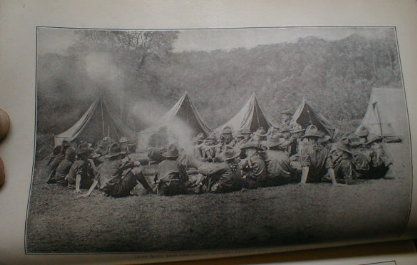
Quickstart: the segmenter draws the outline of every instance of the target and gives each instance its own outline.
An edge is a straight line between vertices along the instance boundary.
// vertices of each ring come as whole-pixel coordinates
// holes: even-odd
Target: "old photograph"
[[[27,254],[48,253],[137,253],[202,250],[223,250],[334,242],[364,239],[373,240],[398,236],[404,232],[410,214],[412,177],[410,135],[405,93],[395,27],[301,27],[152,30],[37,27],[36,35],[36,116],[34,165],[26,220],[25,247]]]

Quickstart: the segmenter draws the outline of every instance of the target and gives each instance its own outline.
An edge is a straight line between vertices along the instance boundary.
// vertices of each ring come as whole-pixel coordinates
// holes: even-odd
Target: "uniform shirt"
[[[62,160],[64,160],[65,156],[65,155],[61,153],[61,154],[56,155],[51,161],[49,164],[49,172],[51,172],[55,170],[56,170],[56,169]]]
[[[70,169],[72,167],[73,161],[67,160],[69,159],[65,159],[60,162],[55,171],[55,175],[54,178],[57,182],[58,181],[64,180]]]
[[[201,148],[203,161],[212,161],[216,156],[216,146],[212,145],[206,145],[204,144]]]
[[[255,154],[248,158],[243,162],[242,166],[243,170],[247,172],[250,177],[256,179],[265,177],[266,173],[266,164],[264,160],[257,154]]]
[[[202,159],[202,146],[204,145],[200,144],[195,144],[193,147],[193,156],[198,159]]]
[[[98,185],[99,189],[103,189],[105,187],[108,182],[117,177],[118,172],[122,164],[122,160],[118,158],[114,159],[109,159],[105,160],[102,164],[100,164],[97,170],[98,172],[96,179],[98,181]]]
[[[150,163],[141,167],[141,172],[143,175],[146,181],[153,191],[155,191],[156,187],[156,183],[158,172],[158,165],[155,161],[154,163]]]
[[[232,163],[221,163],[225,166],[221,172],[219,179],[212,184],[210,188],[211,192],[229,192],[233,191],[240,190],[240,189],[242,185],[242,173],[240,168],[238,164]]]
[[[180,172],[178,164],[176,160],[164,160],[158,164],[158,180],[168,181],[175,180],[180,180]]]
[[[80,188],[83,189],[89,188],[94,178],[94,171],[91,160],[84,161],[86,160],[76,160],[72,165],[68,173],[66,178],[67,178],[68,183],[74,185],[76,181],[76,176],[79,175],[81,176]]]
[[[329,150],[321,145],[316,143],[303,143],[300,147],[300,162],[302,167],[309,167],[309,172],[308,177],[311,182],[319,182],[326,173],[328,169],[333,167],[332,160],[329,155]]]
[[[379,144],[375,144],[371,147],[370,160],[372,167],[386,166],[392,163],[391,159],[390,158],[385,151],[382,144],[378,143]]]

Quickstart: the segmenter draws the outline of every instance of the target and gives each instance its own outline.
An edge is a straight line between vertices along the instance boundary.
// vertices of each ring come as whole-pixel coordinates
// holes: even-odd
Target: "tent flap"
[[[314,125],[321,131],[327,134],[332,137],[333,137],[335,130],[334,126],[325,117],[318,113],[313,110],[311,106],[307,103],[304,98],[302,102],[299,106],[293,115],[291,122],[292,124],[296,123],[300,125],[304,129],[310,125]]]

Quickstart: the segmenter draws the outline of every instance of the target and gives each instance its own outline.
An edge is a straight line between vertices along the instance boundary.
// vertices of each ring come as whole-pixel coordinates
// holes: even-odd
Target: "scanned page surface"
[[[9,178],[0,193],[2,241],[0,250],[5,262],[91,260],[93,254],[108,253],[103,260],[130,260],[144,256],[178,255],[177,250],[205,255],[208,249],[219,255],[247,253],[266,246],[266,251],[324,243],[351,243],[360,240],[379,240],[412,235],[414,218],[412,156],[410,133],[416,129],[416,83],[413,77],[416,64],[414,1],[349,1],[318,1],[313,4],[302,1],[263,1],[243,6],[236,1],[192,2],[143,2],[119,4],[101,1],[99,9],[90,3],[75,2],[66,4],[44,1],[2,1],[1,56],[2,107],[8,110],[13,123],[11,133],[1,149]]]
[[[229,249],[315,243],[356,239],[374,239],[399,236],[404,232],[409,216],[412,174],[409,128],[396,31],[394,27],[307,27],[165,30],[160,31],[58,28],[38,27],[37,31],[36,96],[36,152],[26,230],[26,249],[28,253],[83,253]]]

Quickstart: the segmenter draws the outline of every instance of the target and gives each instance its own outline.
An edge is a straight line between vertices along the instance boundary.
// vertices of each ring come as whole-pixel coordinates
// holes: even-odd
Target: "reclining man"
[[[98,166],[95,178],[89,189],[86,193],[81,195],[81,197],[88,197],[96,187],[108,196],[115,197],[122,197],[129,196],[131,191],[139,182],[147,189],[151,189],[142,174],[136,174],[137,170],[140,166],[140,163],[135,161],[131,161],[121,149],[119,144],[115,143],[110,146],[109,152],[102,164]]]

